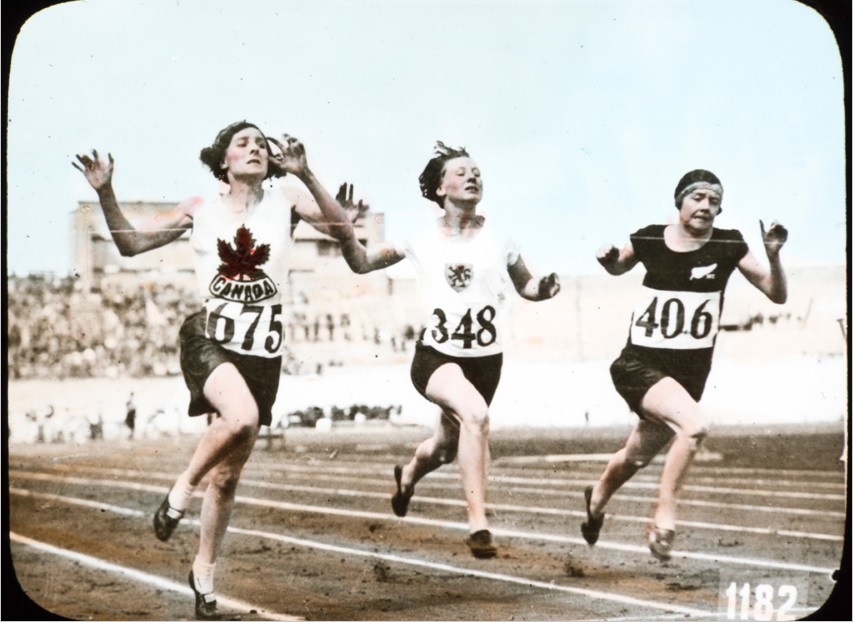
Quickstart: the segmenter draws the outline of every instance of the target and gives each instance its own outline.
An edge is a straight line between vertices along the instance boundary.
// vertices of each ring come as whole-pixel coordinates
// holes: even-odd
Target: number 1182
[[[731,582],[725,592],[727,603],[727,620],[750,620],[765,621],[794,619],[788,617],[788,613],[797,602],[798,589],[793,585],[780,585],[775,589],[773,585],[762,583],[754,586],[754,592],[750,583],[744,583],[739,586],[737,582]]]

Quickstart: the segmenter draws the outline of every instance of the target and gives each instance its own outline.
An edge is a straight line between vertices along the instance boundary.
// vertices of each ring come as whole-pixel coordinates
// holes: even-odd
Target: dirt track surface
[[[429,430],[386,426],[355,430],[289,430],[284,443],[260,441],[245,471],[217,575],[220,609],[241,614],[243,620],[300,618],[308,620],[519,620],[798,619],[826,603],[834,586],[831,573],[840,566],[847,503],[843,463],[838,460],[845,442],[839,425],[807,430],[795,428],[715,430],[689,475],[681,506],[674,558],[665,564],[651,557],[645,544],[645,527],[652,508],[660,462],[652,463],[612,499],[598,546],[591,548],[580,538],[584,487],[598,477],[607,456],[620,446],[626,429],[508,430],[493,432],[489,498],[499,554],[494,560],[472,559],[463,541],[467,531],[460,481],[454,465],[445,466],[419,483],[407,517],[399,520],[390,511],[393,464],[406,461]],[[169,543],[156,541],[151,528],[152,513],[190,456],[198,437],[188,435],[154,440],[10,446],[9,453],[9,526],[14,570],[25,592],[41,607],[67,618],[105,620],[192,620],[192,597],[185,580],[197,545],[198,498]],[[745,609],[741,595],[747,582],[750,602]]]

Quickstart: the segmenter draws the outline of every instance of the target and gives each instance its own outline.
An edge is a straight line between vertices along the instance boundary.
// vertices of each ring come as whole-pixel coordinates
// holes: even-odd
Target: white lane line
[[[680,525],[697,529],[764,535],[837,542],[843,541],[842,535],[726,524],[684,520],[679,520]],[[319,489],[312,486],[279,484],[242,478],[242,485],[281,491],[301,492],[322,495],[332,495],[345,497],[386,499],[388,494],[361,490],[341,489]],[[66,477],[50,474],[13,472],[9,474],[19,478],[49,481],[61,481],[72,484],[116,487],[155,492],[162,492],[159,487],[146,484],[108,480],[97,480],[72,476]],[[536,506],[488,503],[486,507],[496,512],[500,511],[567,517],[587,518],[585,511]],[[466,503],[462,500],[417,496],[412,497],[419,502],[452,507],[465,507]],[[609,519],[637,523],[648,523],[648,517],[608,513]],[[195,496],[201,496],[201,492],[197,491]]]
[[[718,508],[722,511],[735,510],[832,518],[846,518],[846,512],[829,510],[717,502],[694,499],[679,499],[679,506],[688,506]],[[580,486],[581,490],[563,490],[552,488],[522,488],[502,489],[510,495],[514,492],[525,494],[545,494],[551,497],[564,497],[583,498],[582,488],[592,482],[588,480],[578,480],[570,483]],[[289,490],[297,492],[315,492],[319,494],[330,494],[336,490],[295,484],[274,484],[244,478],[240,481],[260,486],[280,486],[282,490]],[[311,473],[311,480],[315,482],[326,481],[342,482],[347,481],[374,484],[388,484],[389,477],[379,480],[366,480],[362,477],[344,477],[315,473]],[[105,469],[97,467],[80,467],[72,472],[86,471],[128,477],[137,477],[141,475],[139,471],[119,469]],[[458,476],[452,475],[453,483],[444,484],[433,481],[421,482],[420,489],[457,490],[459,485]],[[653,503],[657,498],[619,494],[619,500],[641,503]],[[379,493],[344,490],[338,493],[347,496],[364,496],[375,497],[388,496],[383,493]],[[174,474],[162,472],[144,472],[145,477],[162,479],[166,481],[174,481]],[[418,497],[424,502],[442,504],[442,498]],[[788,498],[788,493],[778,491],[774,498]],[[579,513],[567,509],[562,512],[585,517],[585,513]],[[658,484],[648,484],[645,488],[656,490]],[[536,480],[535,481],[551,485],[552,480]],[[830,500],[840,500],[844,497],[838,496]],[[25,471],[14,471],[22,475]],[[632,487],[630,482],[624,488]],[[566,483],[564,479],[560,484]]]
[[[316,473],[321,470],[326,475],[383,475],[391,469],[366,466],[364,462],[348,463],[354,466],[345,466],[338,461],[330,462],[316,460],[309,464],[288,463],[275,466],[264,465],[264,469],[269,472],[302,473]],[[841,473],[828,473],[827,476],[837,481],[825,482],[815,482],[814,474],[801,480],[786,479],[782,476],[767,479],[741,478],[735,479],[722,473],[719,477],[703,477],[702,480],[719,481],[727,484],[734,483],[742,483],[751,486],[757,481],[773,486],[784,487],[803,486],[842,490],[847,489]],[[567,479],[543,478],[490,474],[490,481],[522,484],[577,485],[591,483],[589,479]],[[656,486],[659,474],[650,469],[646,474],[641,474],[633,479],[628,484],[636,483],[646,479],[648,484]],[[456,468],[447,468],[430,474],[432,478],[445,479],[459,478]],[[689,491],[692,487],[705,493],[709,488],[688,483],[685,487]],[[496,459],[492,464],[496,468],[500,461]],[[769,490],[773,493],[782,491]],[[717,489],[713,485],[711,490]]]
[[[611,592],[566,586],[517,576],[466,568],[388,553],[382,553],[335,545],[263,531],[229,526],[227,532],[236,534],[268,539],[317,550],[370,558],[396,563],[525,586],[580,595],[594,599],[695,616],[709,616],[713,612],[675,605],[659,601],[640,599]],[[91,567],[119,573],[137,581],[191,596],[192,592],[189,588],[170,580],[51,545],[11,533],[12,539],[50,553],[74,560]],[[300,620],[304,619],[269,612],[245,602],[216,595],[218,599],[228,607],[248,611],[255,610],[275,620]],[[128,513],[126,508],[44,493],[31,493],[31,495],[101,509],[116,507]],[[184,522],[197,525],[200,521],[193,519]],[[14,489],[9,492],[19,493]]]
[[[340,509],[323,506],[303,505],[286,502],[254,498],[237,495],[234,500],[243,504],[289,511],[386,521],[405,522],[440,528],[459,530],[469,530],[466,523],[408,516],[402,519],[383,513]],[[830,575],[835,569],[827,567],[822,567],[769,560],[721,555],[717,554],[673,551],[672,556],[681,558],[775,569],[791,571],[812,572]],[[490,528],[495,535],[517,538],[523,540],[541,540],[558,543],[578,545],[588,549],[587,543],[581,538],[558,535],[497,528]],[[108,509],[120,506],[111,506],[92,501],[67,497],[45,493],[37,493],[10,487],[10,493],[62,501],[73,498],[76,504]],[[648,547],[599,540],[595,548],[639,554],[645,558],[649,555]],[[162,493],[164,488],[150,487]],[[189,521],[185,519],[183,523],[192,523],[198,521]],[[103,483],[93,480],[94,485]]]
[[[817,482],[819,486],[844,488],[843,471],[802,471],[763,469],[727,469],[723,467],[713,467],[694,465],[690,471],[702,478],[727,482],[740,481],[750,484],[754,481],[756,475],[767,477],[766,481],[773,485],[787,486],[810,485],[820,478],[832,481]],[[374,466],[375,462],[357,461],[347,461],[338,457],[334,461],[315,459],[300,463],[290,462],[263,466],[274,471],[315,471],[319,468],[328,473],[343,474],[352,474],[356,473],[368,475],[382,474],[389,470],[387,465]],[[657,479],[655,472],[662,464],[662,458],[659,463],[653,463],[645,472],[648,479]],[[494,468],[503,468],[506,458],[496,458],[491,463]],[[551,472],[553,468],[544,463],[539,470]],[[443,476],[452,476],[452,470],[444,470]],[[642,472],[634,479],[645,477]],[[394,458],[390,458],[389,464],[394,464]],[[746,476],[741,478],[734,477],[737,475]]]
[[[824,482],[808,480],[767,479],[757,478],[723,477],[710,477],[700,476],[691,478],[692,484],[695,485],[703,484],[714,485],[721,481],[729,485],[759,486],[782,487],[780,488],[793,487],[802,487],[815,488],[827,490],[845,490],[845,485],[840,476],[836,482]]]
[[[142,511],[106,503],[90,500],[72,497],[68,497],[47,493],[43,493],[9,486],[9,493],[25,497],[44,499],[48,501],[60,501],[68,504],[81,506],[128,516],[144,516],[146,513]],[[45,507],[50,504],[45,504]]]
[[[681,488],[686,491],[706,493],[733,494],[776,497],[783,498],[838,500],[845,500],[846,496],[842,494],[827,494],[804,492],[742,488],[722,487],[717,485],[709,486],[686,485]],[[591,479],[575,479],[527,478],[507,476],[490,475],[489,480],[495,482],[522,485],[545,485],[554,487],[559,486],[563,487],[584,486],[595,482]],[[623,484],[622,489],[631,488],[656,490],[659,485],[657,481],[650,481],[646,482],[633,480]],[[802,483],[808,487],[810,483]]]
[[[800,572],[812,572],[820,574],[831,575],[837,568],[823,567],[753,558],[720,555],[715,553],[685,552],[672,550],[672,557],[693,560],[709,561],[717,564],[721,563]],[[591,549],[583,539],[545,534],[540,534],[501,529],[492,529],[494,534],[512,537],[544,540],[563,543],[575,543]],[[647,546],[639,546],[599,540],[594,548],[634,553],[647,557],[651,554]],[[414,520],[407,517],[405,521]]]
[[[728,510],[739,510],[751,512],[763,512],[775,514],[789,514],[803,516],[817,516],[829,518],[839,518],[846,519],[846,512],[827,510],[816,510],[804,508],[797,508],[773,506],[767,506],[748,504],[737,504],[689,499],[678,499],[678,507],[684,507],[688,506],[719,509],[724,512]],[[644,497],[628,495],[619,495],[618,500],[642,503],[652,503],[657,500],[652,497]],[[574,496],[582,496],[582,492],[572,494]]]
[[[612,457],[613,453],[599,453],[595,454],[557,454],[525,456],[510,456],[498,458],[491,463],[496,466],[511,465],[525,465],[548,464],[570,462],[608,462]]]
[[[597,600],[601,600],[645,607],[658,610],[681,613],[692,616],[711,616],[714,612],[675,605],[657,601],[640,599],[610,592],[559,585],[554,582],[546,582],[517,576],[459,567],[420,559],[357,549],[328,544],[261,531],[228,527],[230,531],[259,538],[265,538],[325,551],[359,556],[462,575],[471,576],[524,586],[581,595]]]
[[[10,532],[10,539],[15,542],[26,545],[44,552],[59,556],[92,568],[118,574],[130,580],[160,589],[176,592],[190,599],[194,598],[192,590],[186,585],[145,572],[116,564],[88,555],[61,548],[20,535],[14,532]],[[242,600],[230,598],[217,594],[217,602],[228,608],[235,609],[247,614],[254,611],[265,619],[289,621],[305,620],[301,617],[276,613]]]
[[[712,465],[694,462],[690,472],[702,473],[719,473],[721,478],[727,478],[733,475],[765,475],[774,479],[778,477],[801,477],[805,480],[811,481],[817,478],[837,479],[840,473],[833,470],[808,470],[732,467],[716,464]],[[588,460],[595,462],[604,460],[609,461],[613,454],[577,454],[530,456],[509,456],[496,458],[492,461],[493,465],[498,466],[518,464],[527,465],[535,465],[539,463],[550,464],[561,462],[580,462]],[[662,456],[657,456],[651,464],[662,464],[664,460]],[[703,454],[699,453],[697,458]]]
[[[758,484],[782,487],[805,486],[809,488],[819,488],[846,491],[846,484],[843,480],[843,473],[800,471],[796,472],[782,471],[764,473],[772,476],[767,479],[745,478],[735,478],[725,474],[715,477],[702,476],[699,469],[692,468],[692,483],[685,486],[688,491],[692,487],[701,492],[717,490],[716,482],[745,484],[750,487],[740,492],[746,493],[753,492],[751,487]],[[363,461],[347,462],[339,460],[331,461],[313,459],[306,463],[287,462],[283,464],[263,465],[264,473],[308,473],[333,478],[340,475],[347,476],[369,475],[390,477],[391,469],[384,466],[377,467]],[[534,477],[504,476],[492,474],[489,480],[497,482],[557,486],[586,485],[593,482],[588,479],[562,479]],[[645,487],[656,487],[660,475],[652,470],[648,470],[637,475],[625,485],[641,484]],[[454,466],[449,465],[443,470],[429,474],[433,480],[454,480],[459,478],[458,472]],[[73,471],[86,470],[121,473],[133,473],[129,470],[107,469],[62,464],[55,467],[59,470]],[[815,478],[821,473],[835,480],[830,482],[816,482]],[[802,475],[804,479],[785,479],[785,473]],[[708,483],[710,487],[698,486],[699,482]],[[775,493],[783,493],[783,491],[771,490],[764,492]],[[496,466],[500,461],[495,459],[492,464]]]

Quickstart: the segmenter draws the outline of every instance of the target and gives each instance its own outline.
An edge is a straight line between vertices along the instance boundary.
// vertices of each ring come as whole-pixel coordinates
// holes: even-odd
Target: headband
[[[707,181],[698,181],[691,183],[681,190],[675,197],[675,203],[677,207],[682,202],[683,198],[699,189],[709,190],[719,195],[720,199],[722,199],[723,193],[723,189],[721,183],[714,183]]]

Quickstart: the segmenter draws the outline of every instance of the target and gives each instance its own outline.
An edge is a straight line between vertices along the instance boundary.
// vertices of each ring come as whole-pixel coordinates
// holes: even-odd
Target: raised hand
[[[541,278],[539,285],[539,295],[541,300],[544,300],[552,298],[558,294],[560,290],[560,284],[558,275],[554,272],[549,275]]]
[[[769,227],[766,231],[765,226],[762,220],[759,220],[762,238],[768,256],[778,254],[782,247],[786,243],[788,236],[788,230],[782,225],[774,220]]]
[[[600,264],[606,267],[614,265],[618,261],[620,254],[619,249],[613,245],[601,247],[596,253],[596,257]]]
[[[274,169],[274,173],[281,177],[288,172],[300,177],[308,171],[308,164],[304,146],[298,139],[287,134],[283,134],[281,141],[271,137],[267,137],[268,141],[276,145],[281,152],[274,155],[270,160],[270,166]]]
[[[96,191],[110,185],[114,167],[114,161],[112,155],[108,152],[108,161],[100,160],[97,150],[93,149],[92,154],[92,158],[84,154],[77,154],[76,157],[80,164],[72,161],[72,166],[81,171],[89,183]]]
[[[365,213],[369,210],[369,205],[360,200],[356,203],[353,202],[353,185],[345,182],[340,185],[335,199],[344,209],[351,222],[356,222]]]

